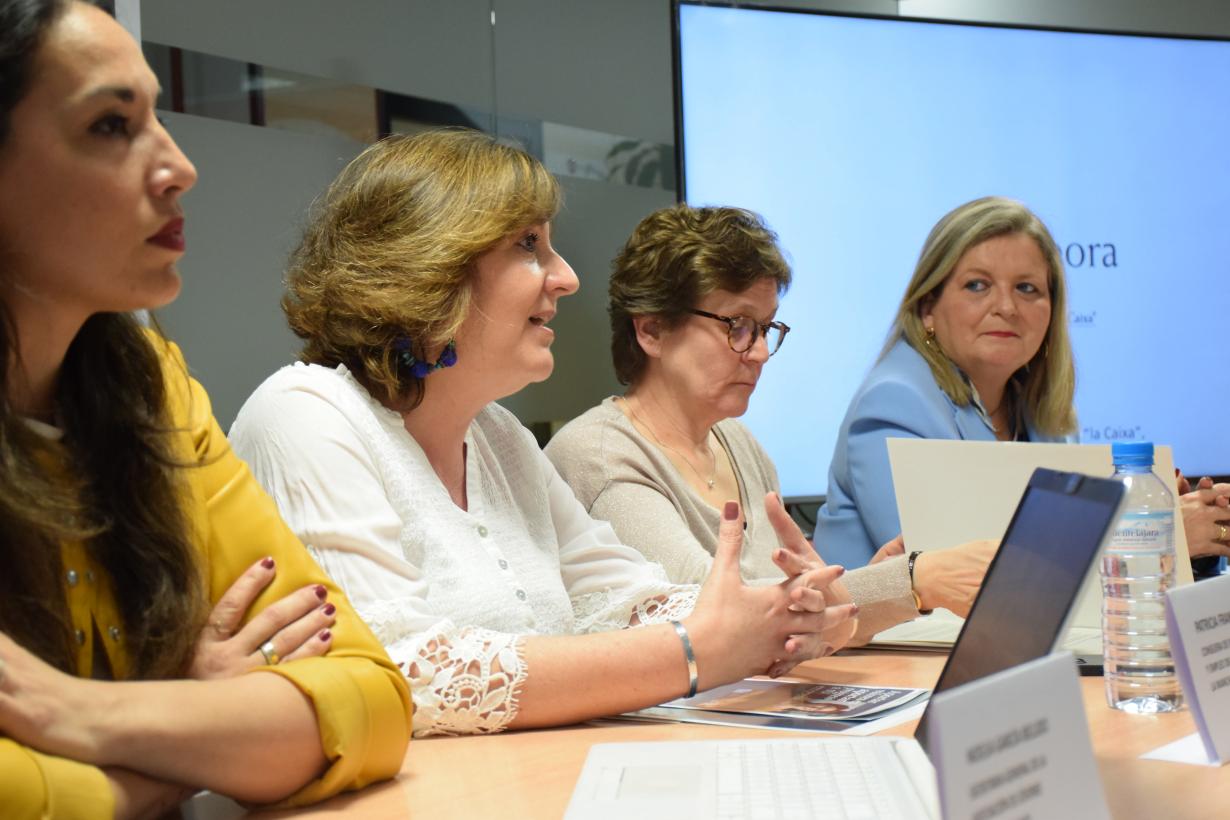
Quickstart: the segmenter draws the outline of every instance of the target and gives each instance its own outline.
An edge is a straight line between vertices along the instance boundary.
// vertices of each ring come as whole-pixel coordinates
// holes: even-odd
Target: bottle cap
[[[1152,442],[1128,441],[1130,442],[1112,442],[1112,463],[1116,466],[1152,466],[1154,462],[1154,446]]]

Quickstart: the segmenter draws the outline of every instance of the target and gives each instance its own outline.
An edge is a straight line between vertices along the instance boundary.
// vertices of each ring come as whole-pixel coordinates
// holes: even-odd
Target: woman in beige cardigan
[[[679,205],[652,213],[639,224],[613,263],[610,286],[612,349],[617,377],[629,387],[624,396],[610,398],[565,426],[546,447],[547,454],[593,517],[610,520],[621,540],[662,565],[675,583],[690,583],[704,577],[712,560],[721,499],[741,498],[747,519],[741,570],[745,579],[781,579],[772,557],[779,546],[769,515],[779,515],[778,478],[766,453],[736,417],[744,413],[763,367],[783,342],[789,327],[775,320],[779,295],[789,286],[791,274],[772,233],[755,214],[732,208],[696,208]],[[843,581],[861,610],[856,642],[936,607],[966,614],[997,545],[984,541],[908,556],[899,537],[883,546],[872,565],[846,574]]]

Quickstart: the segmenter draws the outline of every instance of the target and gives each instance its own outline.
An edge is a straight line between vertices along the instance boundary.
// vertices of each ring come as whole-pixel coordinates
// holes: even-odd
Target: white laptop
[[[1106,477],[1112,473],[1110,445],[962,441],[907,438],[889,438],[887,444],[902,531],[908,550],[925,550],[950,546],[971,540],[1001,538],[1033,470],[1040,467]],[[1101,655],[1100,583],[1094,572],[1082,589],[1062,647],[1080,656]],[[876,643],[905,645],[922,644],[951,645],[961,628],[962,619],[942,609],[931,616],[894,627],[876,636]],[[1183,526],[1176,526],[1176,585],[1192,582],[1192,576]],[[1174,494],[1176,489],[1172,453],[1168,446],[1156,446],[1154,471]],[[1182,521],[1176,492],[1176,522]]]
[[[673,820],[714,820],[718,818],[858,818],[862,820],[939,820],[938,796],[934,769],[916,740],[896,737],[791,737],[780,739],[763,739],[595,744],[591,749],[565,815],[566,820],[637,820],[641,818],[669,818]]]

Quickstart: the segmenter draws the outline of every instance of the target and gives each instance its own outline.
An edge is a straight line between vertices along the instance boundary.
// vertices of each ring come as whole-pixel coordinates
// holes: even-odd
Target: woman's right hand
[[[1230,538],[1222,538],[1223,534],[1230,533],[1230,484],[1214,484],[1211,478],[1201,478],[1194,489],[1181,474],[1177,474],[1183,523],[1188,546],[1189,558],[1230,556]]]
[[[914,590],[918,594],[923,610],[945,608],[962,617],[968,615],[990,562],[999,548],[999,540],[976,540],[945,549],[931,550],[920,553],[915,561],[914,574]]]
[[[787,662],[797,663],[822,654],[825,642],[798,639],[819,635],[851,619],[857,611],[855,604],[826,605],[824,591],[845,572],[840,566],[823,566],[770,586],[747,586],[740,577],[739,562],[743,536],[738,502],[726,502],[719,528],[719,541],[712,565],[696,605],[686,624],[693,641],[701,690],[758,674]]]
[[[842,580],[829,581],[822,575],[807,575],[813,571],[823,568],[827,565],[787,511],[779,494],[768,493],[764,499],[766,513],[781,546],[772,556],[773,562],[790,579],[796,579],[792,586],[791,593],[796,611],[808,611],[800,602],[818,595],[821,603],[828,606],[852,603],[852,599]],[[777,663],[766,672],[771,677],[778,677],[787,673],[802,660],[828,655],[841,649],[852,639],[858,628],[857,619],[853,617],[819,634],[793,636],[787,647],[792,656]],[[823,591],[806,588],[803,577],[818,578],[825,584]]]
[[[247,569],[217,602],[199,639],[189,671],[189,677],[201,680],[233,677],[268,663],[260,648],[270,641],[280,662],[323,655],[329,648],[332,637],[330,629],[336,618],[334,605],[326,601],[327,591],[324,586],[316,585],[302,588],[268,606],[240,628],[243,618],[261,591],[271,583],[276,573],[275,561],[268,556]]]

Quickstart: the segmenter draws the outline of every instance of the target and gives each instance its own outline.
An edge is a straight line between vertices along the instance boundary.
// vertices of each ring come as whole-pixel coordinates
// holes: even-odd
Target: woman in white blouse
[[[837,580],[842,569],[817,565],[802,535],[784,515],[775,520],[785,548],[778,557],[788,579],[775,586],[746,587],[739,578],[740,516],[737,502],[726,504],[714,569],[701,587],[670,585],[661,569],[618,541],[608,524],[591,519],[515,417],[493,402],[551,374],[555,303],[578,288],[576,275],[550,244],[550,222],[560,203],[557,183],[536,159],[475,132],[443,131],[382,141],[354,159],[329,189],[291,262],[283,305],[293,330],[305,340],[301,362],[273,374],[245,404],[231,432],[233,445],[277,501],[285,518],[342,587],[412,682],[416,734],[484,732],[564,723],[643,707],[753,674],[777,674],[846,643],[854,629],[856,608]]]

